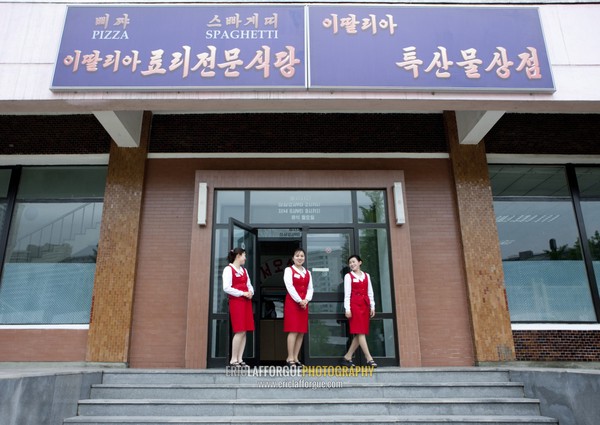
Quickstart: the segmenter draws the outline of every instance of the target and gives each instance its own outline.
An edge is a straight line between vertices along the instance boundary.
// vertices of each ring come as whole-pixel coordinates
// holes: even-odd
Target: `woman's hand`
[[[252,293],[248,291],[249,292],[245,292],[244,291],[243,296],[248,299],[252,299],[253,295]]]
[[[372,309],[370,311],[370,318],[373,318],[375,315],[375,311],[376,310]]]
[[[350,319],[348,318],[352,318],[352,314],[351,311],[346,311],[345,315],[346,317],[346,318]]]
[[[302,309],[306,309],[307,305],[308,305],[308,301],[305,299],[306,300],[302,300],[298,303]]]

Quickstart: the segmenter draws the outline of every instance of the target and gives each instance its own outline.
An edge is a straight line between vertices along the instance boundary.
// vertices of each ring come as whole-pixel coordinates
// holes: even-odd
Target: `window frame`
[[[600,167],[588,164],[536,164],[488,163],[488,170],[490,166],[500,166],[521,165],[533,167],[563,167],[567,184],[569,190],[570,196],[515,196],[511,195],[505,196],[492,194],[493,201],[507,202],[519,200],[523,201],[532,200],[566,200],[570,201],[574,212],[575,224],[577,228],[577,234],[582,242],[588,240],[581,204],[581,199],[576,172],[577,167]],[[573,324],[596,324],[600,323],[600,292],[598,286],[597,278],[594,272],[591,252],[588,243],[581,243],[581,252],[590,290],[594,311],[596,315],[596,322],[548,321],[511,321],[512,324],[539,324],[550,323]],[[501,240],[498,236],[498,244]]]
[[[100,166],[108,168],[107,164],[76,164],[42,165],[32,164],[30,165],[18,165],[0,166],[0,169],[11,169],[11,175],[6,197],[0,198],[0,201],[7,201],[7,208],[2,229],[0,233],[0,286],[2,283],[2,278],[4,274],[4,267],[11,230],[13,223],[17,205],[19,201],[18,194],[23,168],[45,168],[66,167],[79,168],[96,167]],[[0,329],[89,329],[89,318],[87,323],[74,324],[70,323],[59,324],[55,323],[23,324],[0,324]],[[37,203],[57,202],[100,202],[104,203],[104,193],[102,197],[58,198],[28,199],[22,201],[26,202]]]

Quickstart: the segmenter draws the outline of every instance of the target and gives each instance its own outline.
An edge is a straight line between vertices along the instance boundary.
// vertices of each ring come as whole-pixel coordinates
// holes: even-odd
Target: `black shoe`
[[[367,366],[374,367],[372,368],[376,368],[378,367],[377,363],[373,360],[371,360],[367,362]]]
[[[344,357],[343,358],[341,362],[342,367],[343,366],[349,367],[353,367],[356,365],[351,361],[353,360],[349,360]]]
[[[305,366],[299,361],[295,361],[297,362],[294,362],[296,366],[297,367],[301,368]]]
[[[298,365],[295,362],[291,361],[286,361],[286,366],[292,368],[292,367],[294,368]]]

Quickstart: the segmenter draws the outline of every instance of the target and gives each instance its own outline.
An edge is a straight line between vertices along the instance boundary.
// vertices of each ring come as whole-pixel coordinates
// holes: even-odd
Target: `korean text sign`
[[[554,86],[537,8],[439,7],[337,5],[292,6],[271,5],[207,6],[136,6],[102,7],[70,6],[68,10],[52,86],[53,90],[153,90],[248,89],[257,90],[296,89],[465,91],[554,92]]]
[[[134,89],[155,90],[159,89],[246,88],[306,88],[305,60],[304,7],[256,6],[132,6],[128,7],[68,6],[67,15],[53,81],[53,90],[68,89]]]
[[[553,93],[554,87],[537,8],[439,7],[333,6],[310,6],[309,11],[310,33],[310,87],[317,88],[345,87],[372,89],[399,89],[437,91],[448,90],[544,91]]]

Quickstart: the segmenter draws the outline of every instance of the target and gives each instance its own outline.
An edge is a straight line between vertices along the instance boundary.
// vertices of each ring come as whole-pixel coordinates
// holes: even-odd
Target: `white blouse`
[[[293,277],[295,273],[299,277],[305,277],[307,272],[309,275],[309,282],[306,297],[306,301],[311,301],[314,292],[313,287],[312,276],[309,271],[305,268],[301,271],[294,265],[286,268],[284,272],[284,282],[287,290],[292,299],[297,303],[303,300],[300,297],[293,284]]]
[[[371,278],[367,273],[363,272],[362,276],[360,278],[355,272],[350,272],[345,275],[344,280],[344,308],[346,312],[350,312],[350,301],[352,286],[352,282],[357,280],[361,282],[368,276],[368,295],[370,302],[370,309],[373,310],[375,309],[375,305],[374,294],[372,286]]]
[[[247,276],[247,271],[242,267],[238,270],[230,262],[229,266],[225,267],[223,271],[222,277],[223,283],[223,289],[227,294],[235,297],[239,297],[243,296],[244,291],[239,290],[232,287],[232,282],[233,278],[232,271],[232,266],[236,271],[236,276],[241,276],[245,273]],[[247,284],[248,292],[254,294],[253,287],[251,283],[250,277],[248,275]]]

